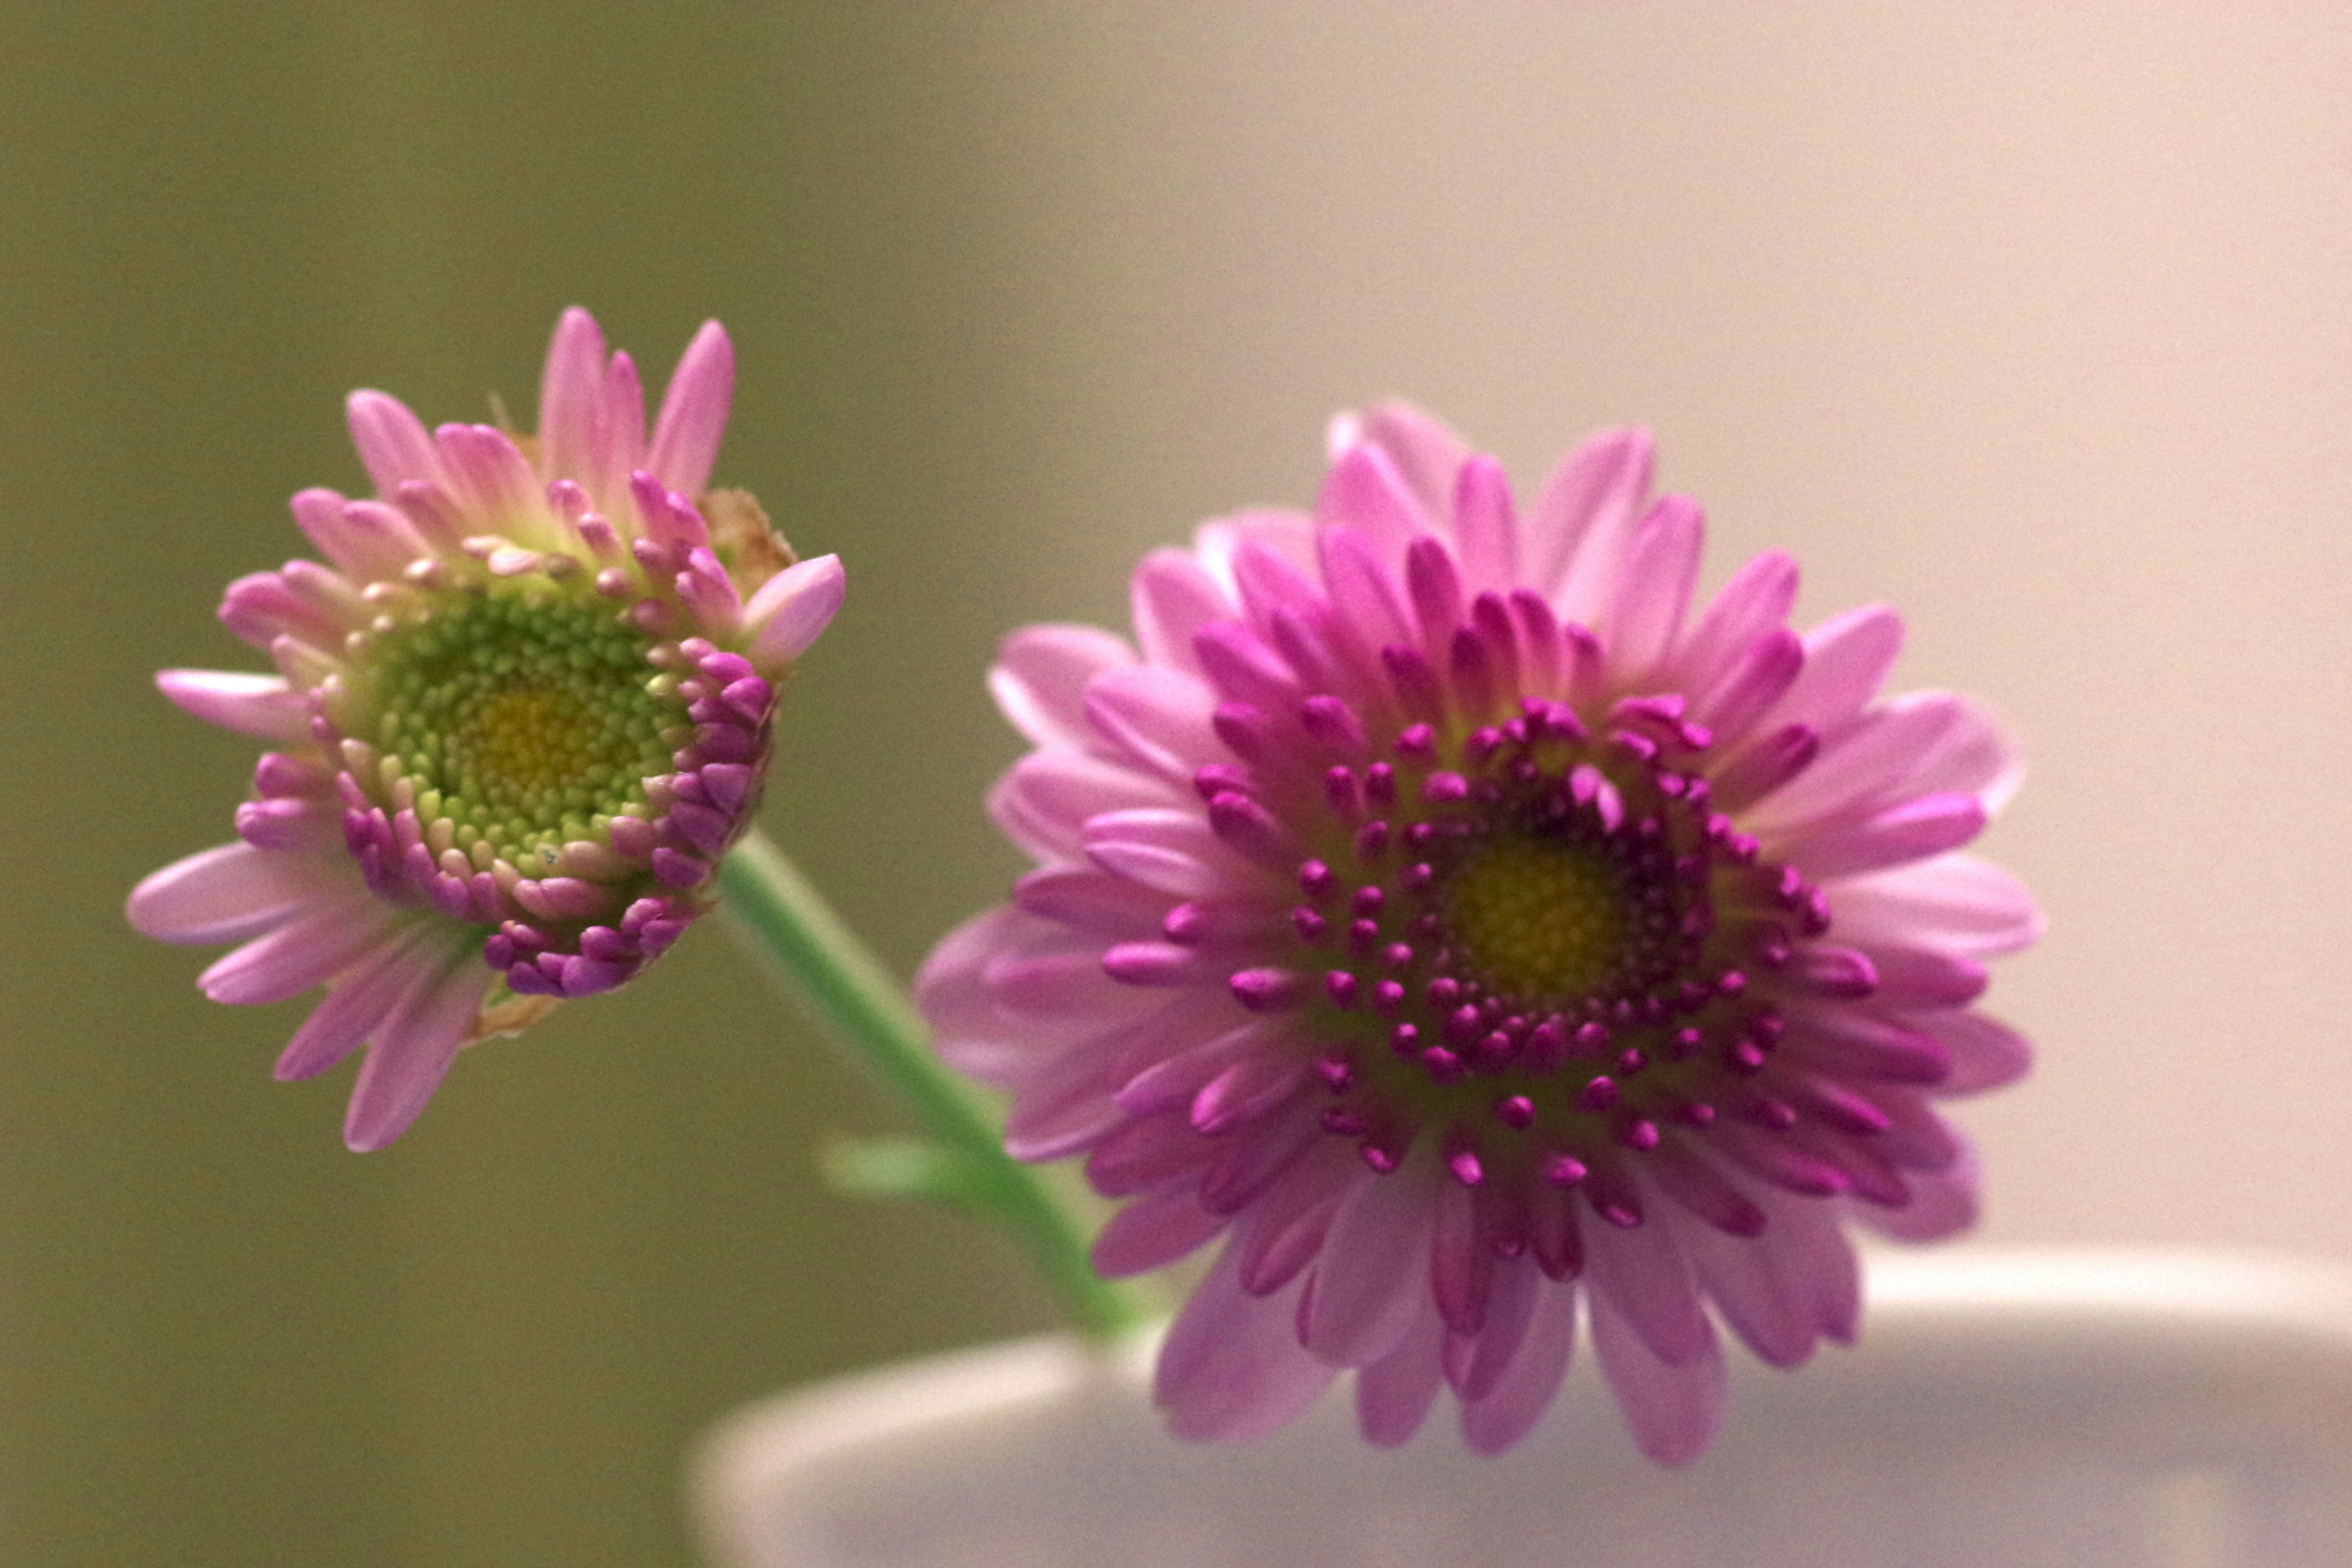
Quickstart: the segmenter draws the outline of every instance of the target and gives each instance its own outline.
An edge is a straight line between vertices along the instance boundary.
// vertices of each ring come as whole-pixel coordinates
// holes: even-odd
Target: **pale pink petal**
[[[354,1086],[345,1128],[345,1142],[355,1152],[372,1152],[387,1146],[410,1127],[437,1089],[472,1026],[494,975],[470,952],[459,950],[425,967],[421,981],[404,994],[374,1035]]]
[[[1939,793],[1887,808],[1860,822],[1838,826],[1790,845],[1780,857],[1817,881],[1877,871],[1937,856],[1972,841],[1987,823],[1984,806],[1974,795]]]
[[[1382,451],[1423,511],[1435,524],[1443,524],[1449,516],[1456,492],[1458,472],[1470,455],[1468,445],[1448,425],[1409,403],[1391,399],[1333,419],[1327,436],[1327,461],[1336,462],[1350,447],[1366,443]]]
[[[1261,1297],[1239,1289],[1237,1248],[1230,1246],[1174,1321],[1162,1345],[1155,1378],[1155,1402],[1167,1413],[1171,1432],[1186,1439],[1244,1442],[1265,1436],[1302,1414],[1329,1384],[1337,1372],[1299,1348],[1293,1330],[1298,1285]]]
[[[1237,589],[1237,567],[1239,554],[1252,543],[1286,562],[1301,572],[1311,572],[1315,565],[1315,520],[1306,512],[1286,508],[1251,508],[1202,523],[1195,531],[1194,550],[1204,567],[1228,590]]]
[[[1783,552],[1769,550],[1749,560],[1727,584],[1674,653],[1674,681],[1686,691],[1706,692],[1727,676],[1760,638],[1783,627],[1796,597],[1799,577],[1797,563]]]
[[[1959,720],[1958,701],[1939,693],[1916,693],[1864,714],[1822,746],[1814,762],[1800,777],[1770,793],[1741,814],[1741,826],[1770,845],[1820,824],[1857,819],[1904,796],[1923,793],[1911,783],[1919,759]]]
[[[1548,477],[1526,521],[1521,552],[1528,582],[1552,600],[1562,618],[1588,625],[1613,591],[1653,472],[1652,445],[1648,431],[1628,427],[1602,431],[1586,439]]]
[[[796,563],[771,578],[755,592],[744,606],[742,625],[751,640],[746,656],[764,671],[776,672],[790,667],[817,639],[837,613],[845,596],[845,572],[837,555],[828,554]]]
[[[626,493],[630,476],[642,468],[646,426],[644,389],[633,358],[625,352],[614,353],[606,364],[593,408],[589,458],[590,489],[611,505]]]
[[[1952,1064],[1948,1075],[1937,1088],[1943,1093],[1959,1095],[1980,1092],[2014,1082],[2032,1069],[2032,1047],[2021,1034],[1992,1018],[1973,1011],[1916,1015],[1902,1021],[1938,1040],[1949,1054]]]
[[[310,741],[310,716],[307,696],[291,690],[282,676],[168,668],[156,674],[156,685],[177,706],[203,720],[246,735],[283,745],[303,745]]]
[[[1406,1442],[1418,1431],[1444,1382],[1442,1354],[1444,1331],[1433,1314],[1425,1314],[1389,1355],[1358,1369],[1355,1397],[1360,1430],[1366,1440],[1378,1447],[1395,1447]]]
[[[1848,1205],[1853,1217],[1892,1238],[1914,1243],[1945,1239],[1972,1227],[1979,1216],[1980,1171],[1974,1150],[1964,1145],[1959,1157],[1944,1172],[1910,1177],[1911,1200],[1899,1209],[1856,1204]]]
[[[1826,734],[1838,730],[1877,693],[1892,668],[1903,645],[1904,628],[1899,616],[1885,606],[1873,605],[1851,611],[1815,628],[1805,636],[1805,663],[1796,680],[1771,710],[1758,722],[1766,729],[1803,722]]]
[[[1794,1367],[1810,1359],[1821,1334],[1849,1337],[1858,1303],[1859,1270],[1830,1205],[1769,1194],[1764,1200],[1769,1217],[1765,1234],[1752,1238],[1729,1236],[1696,1221],[1679,1221],[1676,1228],[1692,1255],[1706,1294],[1727,1322],[1759,1357],[1778,1367]]]
[[[1711,1444],[1722,1421],[1727,1390],[1727,1372],[1711,1331],[1704,1353],[1685,1363],[1669,1365],[1652,1353],[1628,1319],[1598,1294],[1591,1303],[1594,1350],[1636,1444],[1646,1456],[1664,1466],[1681,1466],[1697,1458]]]
[[[667,488],[693,499],[707,490],[731,409],[735,378],[735,363],[731,342],[720,323],[709,320],[702,325],[682,356],[667,390],[645,465]]]
[[[1370,538],[1351,528],[1328,527],[1318,531],[1317,547],[1324,580],[1332,605],[1343,623],[1352,628],[1358,638],[1374,651],[1387,645],[1412,643],[1413,621],[1382,556]]]
[[[1436,1161],[1423,1156],[1384,1176],[1365,1175],[1337,1214],[1315,1269],[1314,1297],[1300,1341],[1316,1357],[1334,1366],[1360,1366],[1387,1355],[1415,1320],[1426,1299],[1427,1263],[1435,1208]]]
[[[1533,1427],[1554,1399],[1569,1366],[1575,1340],[1579,1293],[1572,1285],[1538,1284],[1526,1333],[1507,1367],[1485,1396],[1465,1405],[1462,1416],[1464,1437],[1474,1452],[1490,1456],[1502,1453],[1520,1441]]]
[[[550,346],[541,382],[539,407],[540,463],[545,474],[594,484],[600,477],[594,464],[598,410],[607,353],[604,337],[590,312],[575,306],[563,311]]]
[[[234,842],[191,856],[151,874],[133,889],[126,904],[129,921],[143,934],[163,941],[190,945],[242,941],[297,915],[321,899],[352,886],[354,879],[346,868],[320,858],[258,849]]]
[[[1989,816],[2000,813],[2021,784],[2026,768],[2021,753],[1993,716],[1979,704],[1967,699],[1956,699],[1961,705],[1960,720],[1914,765],[1912,786],[1922,791],[1973,793],[1981,800]]]
[[[1205,625],[1234,616],[1239,608],[1234,597],[1190,552],[1163,548],[1148,554],[1132,577],[1131,607],[1139,647],[1149,661],[1199,672],[1192,640]]]
[[[1370,545],[1375,560],[1391,568],[1400,561],[1406,544],[1419,534],[1435,531],[1436,521],[1414,494],[1387,453],[1375,446],[1360,443],[1339,453],[1329,469],[1316,508],[1316,521],[1321,528],[1342,527],[1356,532]]]
[[[274,1076],[284,1082],[306,1079],[334,1067],[378,1030],[403,996],[437,973],[442,962],[443,934],[433,930],[429,920],[413,918],[407,929],[392,932],[336,981],[293,1037],[275,1065]]]
[[[1160,666],[1132,664],[1105,670],[1087,684],[1084,711],[1097,736],[1140,763],[1176,782],[1188,783],[1200,765],[1229,755],[1213,723],[1217,694],[1204,680],[1185,671]]]
[[[1221,1233],[1229,1221],[1204,1209],[1189,1185],[1181,1185],[1130,1202],[1107,1223],[1093,1245],[1090,1256],[1096,1270],[1108,1279],[1121,1279],[1166,1266],[1186,1257]]]
[[[1005,637],[989,678],[989,689],[1007,720],[1034,744],[1087,745],[1097,739],[1084,711],[1087,685],[1102,671],[1134,663],[1134,652],[1123,639],[1092,627],[1067,624],[1028,626]]]
[[[1491,591],[1507,594],[1520,584],[1518,529],[1510,485],[1499,463],[1487,456],[1475,456],[1461,464],[1454,502],[1455,544],[1464,578],[1471,592]]]
[[[1622,1314],[1658,1359],[1681,1365],[1705,1354],[1714,1342],[1697,1295],[1696,1271],[1671,1223],[1653,1219],[1630,1229],[1587,1216],[1582,1226],[1586,1258],[1585,1282],[1597,1297]]]
[[[1474,1335],[1456,1335],[1449,1348],[1448,1373],[1464,1403],[1472,1405],[1489,1396],[1514,1363],[1539,1307],[1548,1299],[1548,1281],[1532,1258],[1524,1256],[1498,1263],[1484,1326]],[[1559,1302],[1572,1311],[1574,1304],[1563,1295]]]
[[[352,503],[335,490],[317,488],[302,490],[291,498],[289,508],[304,534],[338,568],[362,583],[394,579],[409,562],[426,552],[423,542],[402,513],[379,502]]]
[[[1619,679],[1634,689],[1648,690],[1654,682],[1650,679],[1677,638],[1696,579],[1705,532],[1703,512],[1685,497],[1671,495],[1660,498],[1643,520],[1630,546],[1626,568],[1609,604],[1601,610],[1598,626]]]
[[[214,1001],[227,1004],[259,1004],[285,999],[330,982],[371,950],[382,944],[393,930],[415,918],[355,887],[347,893],[329,899],[216,961],[198,979],[199,987]]]
[[[444,472],[434,443],[418,418],[400,401],[378,391],[364,390],[352,393],[347,400],[347,418],[352,437],[379,496],[391,499],[404,481],[441,482]]]

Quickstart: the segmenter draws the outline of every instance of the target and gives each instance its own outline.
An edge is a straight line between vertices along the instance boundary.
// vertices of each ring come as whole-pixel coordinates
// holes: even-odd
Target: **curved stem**
[[[925,1131],[949,1153],[957,1173],[958,1195],[1008,1225],[1022,1242],[1078,1328],[1096,1337],[1111,1337],[1139,1323],[1144,1316],[1125,1292],[1094,1272],[1081,1223],[1055,1196],[1038,1173],[1004,1153],[1000,1123],[979,1094],[940,1063],[930,1048],[928,1031],[895,980],[775,846],[755,828],[727,857],[719,872],[725,906],[740,936],[761,955],[803,1011],[848,1057],[896,1094]]]

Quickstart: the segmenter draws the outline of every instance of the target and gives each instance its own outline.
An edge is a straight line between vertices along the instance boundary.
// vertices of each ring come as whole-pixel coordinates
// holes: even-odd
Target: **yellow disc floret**
[[[1444,895],[1444,923],[1467,963],[1506,991],[1526,997],[1559,997],[1588,993],[1613,976],[1622,962],[1628,935],[1628,901],[1621,872],[1608,858],[1581,845],[1517,834],[1496,837],[1480,847],[1449,878]]]

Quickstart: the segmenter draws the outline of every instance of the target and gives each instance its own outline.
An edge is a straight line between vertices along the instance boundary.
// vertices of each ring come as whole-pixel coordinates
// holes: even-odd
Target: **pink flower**
[[[520,1029],[563,999],[609,990],[634,977],[710,904],[713,866],[750,825],[761,797],[778,685],[837,609],[845,579],[834,556],[799,563],[747,493],[706,490],[732,400],[733,350],[719,323],[706,323],[682,359],[648,444],[640,380],[583,310],[561,320],[545,368],[537,438],[475,424],[425,427],[396,399],[363,390],[349,399],[350,428],[377,494],[362,501],[312,489],[292,498],[294,519],[329,563],[302,560],[231,584],[219,614],[229,629],[272,658],[276,675],[166,669],[157,679],[165,695],[196,716],[268,742],[231,843],[171,865],[139,884],[127,912],[140,931],[173,942],[241,942],[199,978],[215,1001],[258,1004],[328,988],[276,1066],[281,1079],[315,1076],[366,1043],[345,1130],[352,1149],[379,1149],[408,1129],[464,1045]]]
[[[1037,863],[1005,906],[954,931],[929,959],[919,993],[949,1060],[1013,1093],[1007,1147],[1030,1161],[1083,1153],[1095,1188],[1124,1202],[1094,1250],[1107,1276],[1157,1268],[1222,1237],[1222,1253],[1168,1333],[1156,1388],[1180,1436],[1246,1440],[1284,1425],[1349,1369],[1364,1436],[1400,1444],[1450,1386],[1473,1448],[1505,1450],[1539,1418],[1569,1364],[1580,1315],[1639,1447],[1668,1464],[1700,1454],[1717,1430],[1726,1385],[1718,1325],[1779,1367],[1854,1334],[1859,1300],[1850,1217],[1906,1239],[1947,1236],[1972,1218],[1976,1168],[1935,1102],[2015,1079],[2029,1062],[2024,1040],[1970,1007],[1987,983],[1982,961],[2033,941],[2040,915],[2009,875],[1960,853],[2018,782],[2013,751],[1981,710],[1949,694],[1877,697],[1902,637],[1893,612],[1869,607],[1793,635],[1794,563],[1768,552],[1694,615],[1702,515],[1686,498],[1652,499],[1649,437],[1621,429],[1588,440],[1547,481],[1523,522],[1500,467],[1417,411],[1390,405],[1337,421],[1316,514],[1253,510],[1203,525],[1192,550],[1153,552],[1133,578],[1134,644],[1082,626],[1031,626],[1006,640],[992,689],[1034,745],[992,794],[993,818]]]

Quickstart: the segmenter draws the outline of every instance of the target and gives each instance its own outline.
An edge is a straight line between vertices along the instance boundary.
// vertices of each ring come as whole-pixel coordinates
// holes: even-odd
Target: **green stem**
[[[930,1048],[928,1031],[889,973],[774,845],[755,828],[728,855],[719,870],[724,903],[740,935],[768,962],[773,974],[835,1044],[898,1096],[926,1132],[944,1148],[968,1180],[965,1199],[1007,1224],[1023,1243],[1079,1329],[1097,1338],[1110,1338],[1138,1324],[1144,1315],[1126,1293],[1094,1272],[1081,1223],[1055,1196],[1038,1173],[1004,1153],[1000,1123],[979,1094],[940,1063]]]

